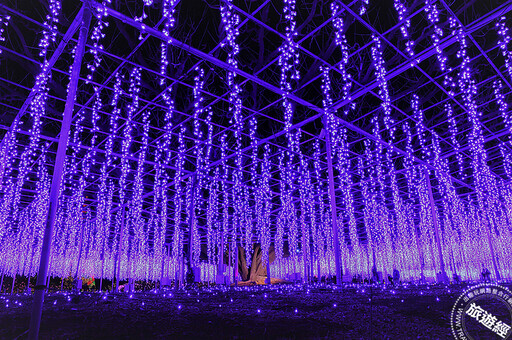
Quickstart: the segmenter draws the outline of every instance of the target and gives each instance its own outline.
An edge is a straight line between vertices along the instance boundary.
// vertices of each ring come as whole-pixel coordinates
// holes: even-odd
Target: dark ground
[[[331,286],[319,285],[274,285],[270,287],[261,286],[238,288],[219,288],[185,291],[166,290],[165,295],[150,292],[134,293],[132,297],[125,293],[104,295],[84,292],[79,295],[52,293],[46,295],[40,335],[42,339],[261,339],[453,339],[449,322],[451,310],[456,299],[466,286],[425,286],[391,287],[351,286],[335,290]],[[26,339],[32,298],[25,295],[0,295],[0,339]]]

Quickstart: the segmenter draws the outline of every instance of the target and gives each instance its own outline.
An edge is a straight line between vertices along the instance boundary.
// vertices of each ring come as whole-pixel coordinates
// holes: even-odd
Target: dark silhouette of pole
[[[49,264],[49,259],[51,251],[51,242],[56,215],[65,159],[75,100],[82,61],[91,20],[91,12],[87,2],[85,6],[74,60],[70,80],[68,93],[64,111],[55,164],[50,193],[49,209],[43,238],[40,262],[35,289],[34,299],[30,323],[29,334],[29,339],[37,340],[39,332],[46,284],[46,280]]]
[[[234,253],[235,255],[233,273],[233,281],[235,286],[238,286],[238,277],[237,277],[239,262],[239,249],[237,243],[235,239],[234,246],[235,250]]]

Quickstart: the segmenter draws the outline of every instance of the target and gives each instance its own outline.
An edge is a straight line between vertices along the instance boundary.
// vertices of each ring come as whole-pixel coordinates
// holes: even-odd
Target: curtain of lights
[[[133,62],[121,63],[102,85],[97,80],[105,58],[104,39],[112,30],[111,0],[94,4],[94,25],[90,32],[83,86],[90,90],[88,104],[75,109],[52,243],[49,274],[56,277],[90,277],[121,280],[184,281],[188,269],[198,273],[197,281],[232,280],[233,270],[270,266],[271,277],[305,281],[336,274],[327,158],[332,156],[340,254],[344,278],[384,276],[399,270],[401,278],[418,280],[456,275],[477,280],[483,267],[489,268],[496,279],[512,279],[512,188],[512,116],[508,104],[512,71],[512,54],[509,31],[510,20],[501,15],[491,22],[498,41],[494,45],[502,71],[486,89],[479,88],[473,66],[471,39],[461,21],[440,1],[426,0],[417,14],[427,26],[428,57],[414,34],[410,1],[394,0],[399,55],[407,67],[418,68],[418,77],[432,77],[418,67],[431,56],[441,103],[437,114],[427,113],[425,91],[408,91],[397,104],[392,90],[396,61],[387,60],[391,46],[384,33],[368,33],[369,76],[376,109],[367,114],[366,131],[348,119],[354,116],[363,86],[354,78],[358,47],[351,46],[350,20],[366,20],[373,3],[367,0],[355,1],[349,6],[337,1],[330,2],[322,29],[329,31],[337,60],[334,66],[320,59],[316,67],[317,105],[306,106],[300,97],[302,47],[300,18],[295,0],[278,1],[280,46],[275,48],[274,85],[260,80],[261,92],[271,90],[276,98],[272,111],[251,109],[246,102],[246,80],[260,79],[244,64],[244,25],[249,15],[230,0],[221,0],[216,10],[220,24],[219,52],[207,54],[218,63],[197,63],[186,72],[192,82],[174,78],[179,45],[172,34],[180,22],[177,0],[144,1],[141,16],[131,18],[139,31],[141,44],[152,34],[158,41],[156,71]],[[61,3],[50,0],[39,47],[40,66],[25,120],[16,115],[0,146],[0,275],[29,277],[37,274],[49,201],[54,149],[44,137],[43,120],[47,118],[52,72],[49,55],[57,41]],[[481,92],[489,94],[490,107],[503,130],[497,140],[489,142],[490,129],[483,117]],[[299,122],[316,114],[325,121],[325,130],[313,132]],[[4,43],[13,15],[0,15],[0,43]],[[149,33],[148,12],[160,10],[160,24]],[[265,137],[266,118],[281,122],[281,129]],[[148,90],[149,78],[158,83],[156,96]],[[188,107],[180,107],[185,91],[190,98]],[[72,42],[63,56],[75,57]],[[327,155],[326,138],[332,138],[331,155]]]

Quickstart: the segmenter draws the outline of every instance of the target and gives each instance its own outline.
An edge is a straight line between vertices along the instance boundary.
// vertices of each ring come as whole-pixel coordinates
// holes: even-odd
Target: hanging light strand
[[[369,3],[369,0],[360,0],[360,5],[359,14],[360,16],[364,15],[367,11]]]
[[[9,22],[11,18],[9,15],[0,15],[0,42],[4,42],[5,40],[5,38],[4,33],[9,24]],[[1,55],[2,51],[0,48],[0,53]]]
[[[44,24],[45,28],[43,32],[43,36],[39,43],[40,51],[39,56],[46,60],[48,49],[52,43],[55,43],[58,31],[57,25],[59,21],[59,17],[61,9],[61,2],[57,0],[49,0],[49,12],[46,16]]]
[[[506,25],[506,17],[502,16],[495,25],[498,34],[500,38],[498,41],[498,45],[505,60],[505,65],[509,76],[512,80],[512,53],[509,49],[509,44],[512,39],[509,33],[509,29]]]
[[[350,107],[351,109],[355,109],[355,104],[352,100],[350,96],[350,92],[352,85],[352,75],[347,71],[349,59],[349,53],[348,44],[345,36],[344,27],[344,22],[341,16],[341,11],[339,6],[336,2],[332,2],[330,8],[331,6],[331,15],[333,19],[333,24],[335,31],[335,41],[336,45],[340,48],[342,54],[341,59],[339,66],[343,81],[343,94],[342,99],[343,101],[348,100],[351,102]],[[347,110],[344,110],[345,114],[347,114]]]
[[[411,24],[410,20],[407,16],[407,10],[406,6],[402,0],[394,0],[394,7],[398,15],[398,21],[402,23],[400,26],[400,31],[403,37],[406,41],[406,52],[410,58],[414,58],[415,55],[414,50],[414,40],[410,36],[409,31]]]
[[[89,72],[87,76],[87,82],[91,81],[94,73],[100,65],[102,60],[101,54],[104,49],[103,45],[101,41],[105,36],[104,29],[110,25],[106,20],[108,15],[106,9],[111,3],[111,0],[102,0],[102,6],[95,7],[95,15],[97,20],[95,25],[92,31],[91,38],[93,44],[89,51],[89,53],[93,55],[93,60],[89,63],[87,65]]]
[[[177,0],[163,0],[162,10],[162,14],[164,18],[164,27],[162,31],[169,41],[161,41],[161,50],[160,73],[160,85],[164,86],[166,81],[167,71],[169,63],[168,58],[168,45],[171,40],[170,32],[174,27],[176,20],[174,16],[175,12],[175,7],[177,3]]]
[[[463,156],[460,150],[460,144],[457,139],[458,133],[457,123],[453,113],[453,109],[450,103],[445,103],[445,111],[448,119],[450,135],[450,141],[454,148],[456,154],[456,158],[458,167],[457,172],[461,178],[465,178],[463,166]]]
[[[372,53],[372,58],[375,68],[377,81],[379,85],[379,95],[383,101],[381,105],[384,111],[384,124],[385,128],[389,131],[391,138],[391,142],[395,141],[394,140],[394,132],[396,128],[394,126],[394,121],[391,116],[391,99],[389,93],[388,86],[386,78],[386,73],[385,63],[382,54],[382,48],[380,40],[376,35],[372,34],[372,37],[374,44],[371,49]]]
[[[295,39],[297,35],[296,28],[296,17],[295,0],[284,0],[283,13],[287,25],[285,29],[285,39],[282,46],[279,49],[279,57],[278,62],[281,69],[281,74],[280,87],[282,91],[284,114],[285,130],[288,135],[291,127],[293,108],[291,103],[288,98],[292,90],[292,82],[301,78],[297,67],[299,63],[298,45]],[[289,143],[291,137],[288,137]]]

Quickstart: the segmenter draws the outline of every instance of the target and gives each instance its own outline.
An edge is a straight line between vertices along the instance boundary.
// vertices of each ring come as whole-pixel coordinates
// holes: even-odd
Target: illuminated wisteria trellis
[[[378,271],[385,277],[396,269],[406,280],[462,278],[477,279],[485,266],[496,279],[512,279],[512,143],[512,114],[508,105],[512,88],[511,3],[506,1],[388,1],[239,1],[85,1],[72,4],[51,0],[35,4],[8,1],[0,6],[0,96],[2,141],[0,147],[0,276],[84,276],[113,280],[185,281],[187,271],[196,274],[196,281],[231,282],[242,279],[237,269],[262,263],[270,277],[308,281],[325,275],[371,277]],[[71,128],[66,138],[66,112]],[[47,282],[38,277],[38,287]]]

